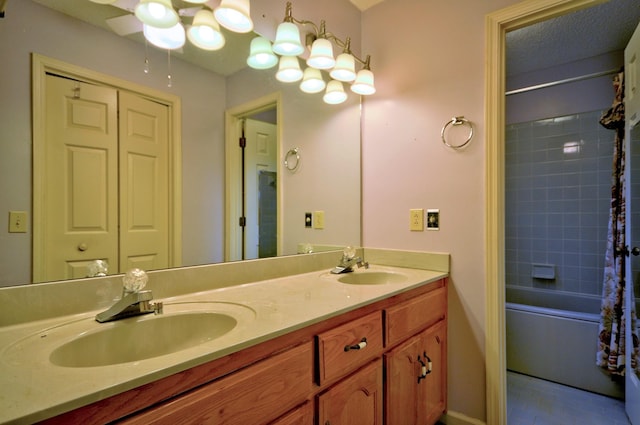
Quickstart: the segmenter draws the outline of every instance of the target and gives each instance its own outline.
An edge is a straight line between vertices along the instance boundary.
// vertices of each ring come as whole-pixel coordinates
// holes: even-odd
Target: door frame
[[[277,189],[277,256],[282,255],[282,231],[283,227],[282,218],[283,199],[282,174],[281,154],[282,138],[282,92],[275,92],[229,109],[225,111],[225,239],[224,262],[241,260],[241,232],[236,220],[240,215],[242,198],[241,183],[241,152],[238,146],[238,141],[241,135],[243,119],[257,113],[276,107],[276,127]]]
[[[169,267],[177,267],[182,265],[182,185],[181,124],[181,99],[177,96],[114,77],[38,54],[32,53],[32,123],[33,151],[32,173],[33,179],[33,223],[45,223],[46,215],[44,204],[46,195],[43,190],[45,176],[43,172],[45,163],[44,150],[46,138],[45,119],[46,113],[44,104],[46,74],[50,73],[83,81],[89,83],[128,91],[167,106],[169,110],[169,226]],[[32,282],[40,282],[41,272],[46,255],[43,240],[44,235],[39,226],[32,226],[33,231],[32,252]]]
[[[486,292],[485,340],[486,398],[486,424],[506,425],[506,368],[505,295],[505,178],[504,174],[505,160],[505,57],[506,45],[505,34],[509,31],[606,2],[608,0],[527,0],[487,15],[485,23],[486,56],[485,75],[485,106],[486,110],[485,127],[486,154],[485,182],[486,190],[485,233],[486,255],[485,274]]]

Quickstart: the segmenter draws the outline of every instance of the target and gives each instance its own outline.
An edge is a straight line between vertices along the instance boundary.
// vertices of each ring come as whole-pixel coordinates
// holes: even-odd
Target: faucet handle
[[[143,289],[146,285],[148,281],[148,276],[145,271],[135,268],[126,272],[125,276],[123,278],[123,284],[125,292],[130,293],[134,293],[138,292]]]
[[[354,247],[350,246],[346,246],[343,250],[343,257],[345,260],[349,260],[353,259],[356,255],[356,250]]]

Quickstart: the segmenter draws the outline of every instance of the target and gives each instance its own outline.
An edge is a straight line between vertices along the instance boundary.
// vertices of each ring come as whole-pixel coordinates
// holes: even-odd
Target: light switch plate
[[[410,223],[409,227],[411,231],[424,231],[424,209],[410,209]]]
[[[9,211],[9,233],[27,233],[27,211]]]
[[[317,229],[324,229],[325,223],[325,212],[323,211],[315,211],[313,215],[313,220],[314,228]]]

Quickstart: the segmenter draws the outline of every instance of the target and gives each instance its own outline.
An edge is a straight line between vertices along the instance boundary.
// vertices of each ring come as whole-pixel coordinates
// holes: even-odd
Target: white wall
[[[459,0],[452,2],[433,0],[386,0],[363,13],[363,51],[372,55],[372,69],[375,73],[378,94],[366,99],[364,107],[363,156],[363,237],[365,246],[447,252],[451,253],[451,274],[449,294],[449,411],[485,421],[485,288],[485,165],[484,115],[485,15],[518,2],[514,0]],[[463,115],[475,124],[475,136],[466,149],[454,151],[444,146],[440,139],[441,128],[451,117]],[[439,231],[409,232],[409,212],[411,208],[439,208],[441,215]]]

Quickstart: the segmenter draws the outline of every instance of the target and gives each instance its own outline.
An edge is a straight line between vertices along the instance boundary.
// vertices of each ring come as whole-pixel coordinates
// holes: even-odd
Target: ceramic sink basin
[[[196,312],[170,315],[147,316],[146,320],[133,321],[125,320],[114,322],[114,326],[85,334],[58,347],[50,355],[51,362],[56,365],[70,367],[86,367],[101,366],[138,361],[171,353],[198,345],[226,334],[237,326],[237,320],[227,314]]]
[[[399,283],[406,282],[408,278],[403,274],[389,271],[369,270],[359,270],[340,276],[337,280],[342,283],[360,285],[375,285]]]
[[[75,368],[107,366],[142,361],[174,353],[201,345],[225,336],[241,325],[245,325],[255,318],[255,312],[247,306],[230,303],[213,303],[200,302],[190,303],[165,304],[163,314],[156,315],[152,314],[137,316],[106,323],[98,323],[92,317],[74,321],[50,328],[15,343],[3,353],[3,360],[15,364],[20,364],[26,352],[39,352],[47,356],[48,362],[57,366]]]

